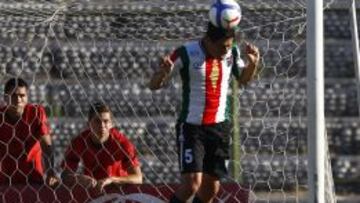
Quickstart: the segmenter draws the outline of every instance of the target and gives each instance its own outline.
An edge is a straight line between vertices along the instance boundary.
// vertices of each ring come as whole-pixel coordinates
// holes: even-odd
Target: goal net
[[[116,127],[128,137],[136,147],[144,177],[144,186],[136,186],[134,190],[139,193],[153,193],[164,202],[180,182],[180,177],[176,147],[175,125],[181,102],[179,77],[175,77],[166,88],[152,93],[146,86],[152,73],[156,70],[160,56],[169,53],[184,42],[201,38],[206,29],[209,0],[145,0],[127,1],[105,0],[59,0],[17,1],[0,1],[0,77],[2,83],[12,77],[23,77],[30,83],[29,102],[39,103],[46,107],[54,147],[57,172],[61,173],[60,164],[71,139],[87,127],[87,108],[95,101],[101,101],[110,106],[115,118]],[[231,97],[233,104],[233,132],[232,155],[230,162],[231,174],[223,180],[224,185],[218,201],[229,201],[239,193],[251,201],[260,202],[306,202],[308,188],[307,179],[306,51],[305,37],[306,25],[306,0],[241,0],[242,16],[237,42],[242,48],[245,41],[253,43],[261,49],[261,66],[255,81],[241,89],[233,88]],[[349,107],[341,104],[343,84],[329,82],[326,91],[326,111],[329,116],[338,117],[346,115]],[[324,9],[327,17],[338,21],[325,21],[328,32],[326,36],[332,38],[342,38],[333,33],[341,32],[335,23],[345,19],[341,16],[342,8],[333,9],[336,0],[327,2]],[[1,188],[11,194],[1,201],[17,197],[26,202],[25,191],[36,193],[35,198],[41,198],[43,186],[32,188],[22,187],[15,189]],[[329,186],[329,202],[334,200],[331,165],[329,160],[327,167]],[[334,67],[325,74],[331,77],[345,77]],[[105,202],[117,197],[120,202],[122,197],[114,195],[97,197]],[[339,44],[331,43],[326,45],[332,55]],[[86,192],[84,202],[93,198]],[[328,132],[334,132],[335,121]],[[326,55],[328,60],[336,60],[332,56]],[[56,198],[65,197],[57,194]]]

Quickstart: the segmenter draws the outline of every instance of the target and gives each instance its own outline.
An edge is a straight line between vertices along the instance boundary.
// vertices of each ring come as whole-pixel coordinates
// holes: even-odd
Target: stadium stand
[[[116,118],[118,127],[135,143],[141,156],[141,160],[146,183],[175,183],[179,182],[178,165],[175,152],[175,119],[180,101],[179,93],[180,85],[177,80],[171,81],[168,88],[158,92],[151,92],[145,88],[146,81],[156,68],[158,57],[171,51],[184,40],[195,38],[204,32],[204,24],[206,17],[205,1],[186,0],[182,7],[172,1],[160,8],[158,1],[133,1],[137,2],[147,2],[146,6],[139,3],[132,6],[104,6],[106,0],[91,4],[78,4],[73,7],[61,8],[55,18],[50,18],[58,8],[54,4],[45,2],[31,5],[26,3],[10,4],[0,2],[0,74],[9,76],[20,75],[32,82],[30,100],[45,104],[50,115],[57,161],[61,160],[63,152],[72,137],[85,127],[84,120],[89,102],[100,99],[109,104]],[[241,167],[244,183],[261,190],[291,189],[293,185],[306,185],[306,159],[303,155],[307,149],[306,102],[306,53],[305,44],[300,42],[305,38],[304,26],[290,26],[293,22],[303,21],[303,8],[295,9],[293,4],[277,5],[285,10],[280,14],[266,8],[264,1],[256,0],[243,10],[244,19],[240,23],[248,40],[258,40],[263,56],[264,65],[259,83],[254,83],[239,92],[240,109]],[[348,18],[348,11],[342,8],[325,9],[325,74],[326,78],[325,93],[325,110],[335,184],[338,192],[359,194],[360,163],[358,159],[360,142],[360,127],[356,90]],[[174,14],[174,10],[180,17],[177,22],[171,22]],[[269,45],[261,39],[272,39]],[[163,40],[172,42],[156,43]],[[259,24],[264,26],[252,29]],[[275,25],[270,22],[280,22]]]

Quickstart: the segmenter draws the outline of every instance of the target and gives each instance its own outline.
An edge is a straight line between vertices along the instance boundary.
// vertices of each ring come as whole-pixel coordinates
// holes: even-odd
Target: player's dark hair
[[[20,78],[11,78],[5,83],[4,92],[5,94],[9,94],[10,93],[16,88],[21,87],[25,87],[27,91],[28,89],[28,85],[27,83],[24,79]]]
[[[101,102],[97,102],[92,104],[91,104],[89,108],[88,115],[88,119],[89,121],[95,116],[101,113],[111,113],[111,111],[109,107],[105,104]]]
[[[221,39],[233,37],[235,37],[235,29],[228,29],[220,28],[215,26],[211,23],[209,21],[208,25],[206,35],[207,36],[209,37],[211,41],[215,42]]]

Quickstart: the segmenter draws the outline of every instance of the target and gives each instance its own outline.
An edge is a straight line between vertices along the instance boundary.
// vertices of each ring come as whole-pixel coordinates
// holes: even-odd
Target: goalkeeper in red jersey
[[[44,179],[47,184],[51,186],[55,186],[60,182],[56,176],[53,167],[53,154],[51,146],[50,128],[48,124],[46,113],[44,109],[41,105],[32,104],[28,103],[28,85],[25,80],[18,78],[11,78],[6,83],[4,89],[4,98],[6,105],[0,108],[0,183],[9,185],[14,184],[44,183]]]
[[[91,104],[88,115],[88,129],[86,129],[73,139],[65,154],[64,160],[62,166],[64,170],[62,174],[63,180],[65,184],[70,185],[77,183],[87,188],[95,187],[101,191],[106,186],[112,184],[118,185],[125,184],[142,184],[142,174],[139,162],[137,157],[135,148],[131,142],[121,133],[117,129],[113,127],[113,120],[111,110],[104,104],[100,103],[96,103],[92,105]],[[84,167],[84,174],[78,174],[77,171],[80,161]]]
[[[229,84],[232,76],[238,81],[239,85],[245,85],[254,78],[260,57],[258,48],[250,43],[246,44],[244,56],[248,60],[243,61],[240,55],[240,50],[235,42],[235,28],[229,29],[218,27],[209,22],[205,36],[201,39],[189,42],[179,47],[171,54],[162,59],[159,70],[155,72],[149,83],[149,89],[156,90],[162,88],[175,71],[179,72],[182,83],[182,100],[181,109],[176,126],[176,131],[179,162],[181,174],[181,184],[172,197],[169,203],[182,203],[187,202],[193,197],[193,203],[209,203],[213,201],[220,188],[220,179],[228,174],[227,162],[230,156],[231,126],[229,119],[229,105],[228,98]]]

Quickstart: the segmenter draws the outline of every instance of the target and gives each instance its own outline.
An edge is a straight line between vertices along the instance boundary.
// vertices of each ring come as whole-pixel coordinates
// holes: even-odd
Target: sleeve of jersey
[[[236,78],[239,78],[242,72],[245,67],[245,63],[243,59],[241,58],[240,51],[238,46],[234,46],[232,49],[233,60],[232,73]]]
[[[80,159],[78,153],[75,151],[76,147],[80,147],[75,145],[77,144],[74,142],[72,142],[70,146],[67,149],[65,153],[65,156],[63,161],[61,164],[61,168],[64,170],[69,170],[73,172],[74,173],[77,171],[78,165],[80,161]]]
[[[126,155],[126,160],[124,160],[124,167],[127,168],[132,167],[136,167],[140,165],[139,161],[137,157],[137,153],[135,148],[133,144],[123,135],[122,135],[120,139],[120,144],[122,148],[124,151],[125,157]]]
[[[50,134],[50,127],[48,123],[48,119],[44,107],[39,105],[37,109],[38,109],[39,126],[39,131],[37,132],[41,135],[39,136],[48,135]]]

